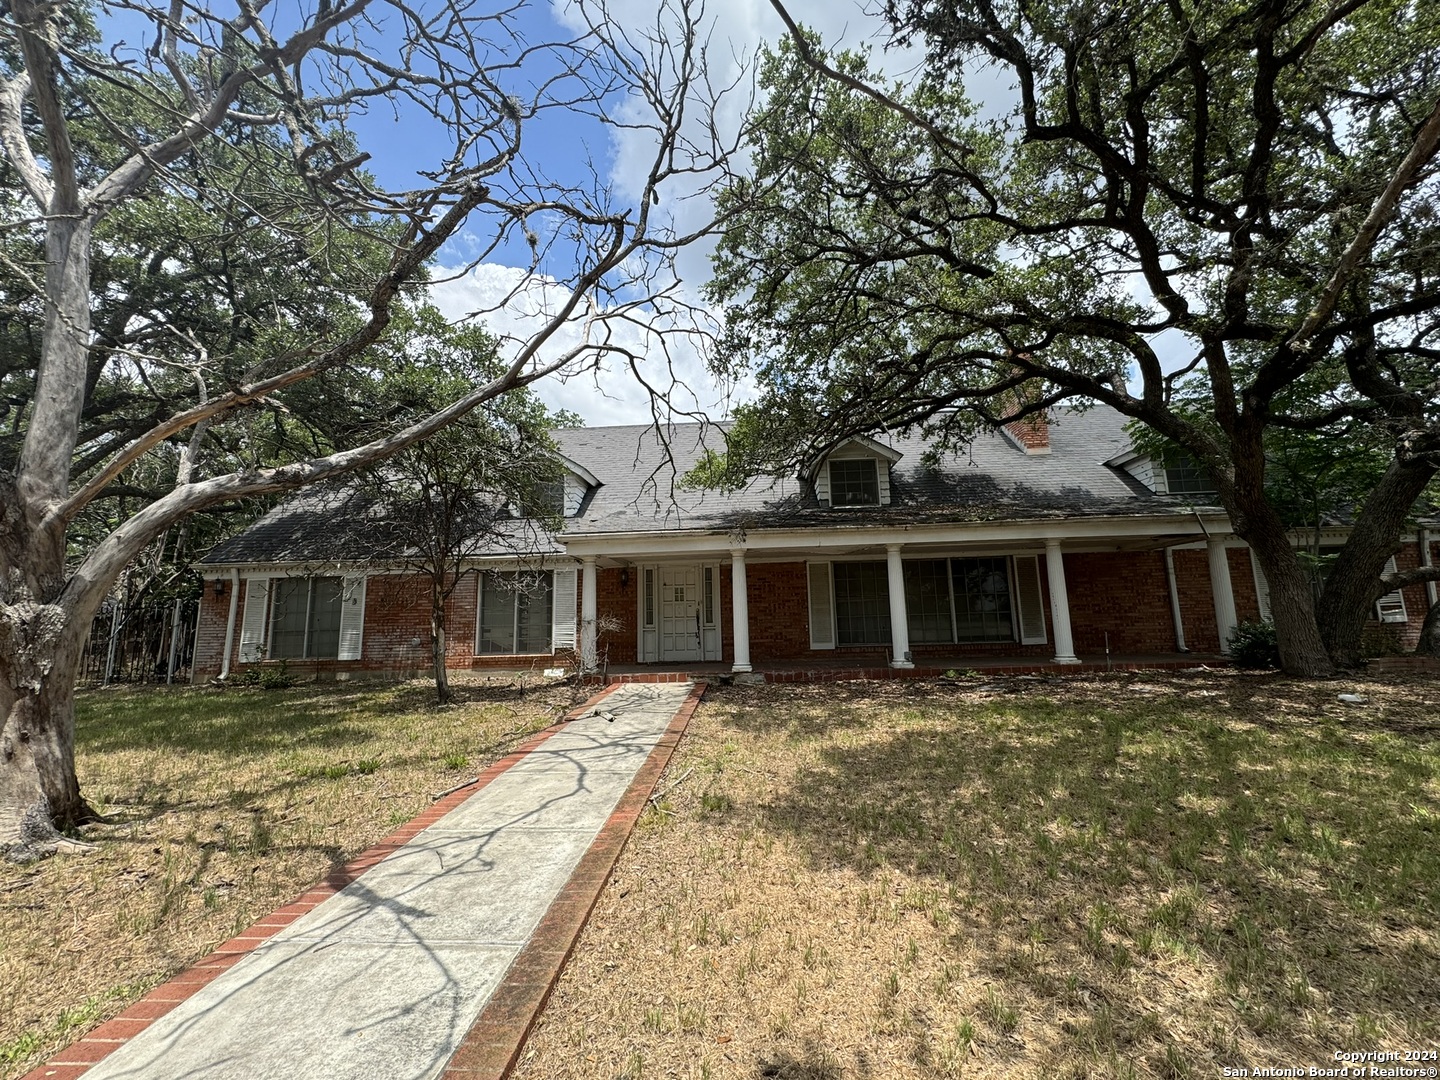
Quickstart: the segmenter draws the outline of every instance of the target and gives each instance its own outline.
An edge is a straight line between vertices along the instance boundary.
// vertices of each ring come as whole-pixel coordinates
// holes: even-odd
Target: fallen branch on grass
[[[432,801],[436,801],[449,795],[475,784],[479,781],[480,777],[477,775],[450,788],[432,795]]]
[[[674,790],[690,776],[693,771],[693,767],[687,770],[681,776],[671,783],[653,793],[648,800],[658,810],[662,809],[658,805],[660,800]]]

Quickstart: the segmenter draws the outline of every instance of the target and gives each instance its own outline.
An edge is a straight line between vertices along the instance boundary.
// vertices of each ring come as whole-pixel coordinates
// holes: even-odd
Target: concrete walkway
[[[269,1078],[425,1080],[441,1073],[612,813],[690,692],[687,684],[618,687],[597,706],[617,716],[611,723],[599,716],[573,721],[351,884],[275,935],[85,1072],[85,1080],[179,1080],[183,1078],[262,1080]]]

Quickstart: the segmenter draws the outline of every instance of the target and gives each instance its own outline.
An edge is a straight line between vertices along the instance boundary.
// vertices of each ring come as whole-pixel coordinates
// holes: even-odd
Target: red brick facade
[[[1075,649],[1081,656],[1122,655],[1169,653],[1178,650],[1163,552],[1066,553],[1064,563]],[[419,575],[373,575],[367,581],[362,656],[358,661],[288,661],[288,668],[298,675],[371,674],[400,676],[423,672],[429,667],[428,585]],[[890,658],[882,645],[812,651],[810,644],[807,567],[804,562],[751,562],[747,566],[751,661],[756,667],[775,662],[852,660],[882,663]],[[573,663],[573,656],[531,655],[474,656],[478,576],[470,572],[456,587],[448,603],[447,657],[451,668],[503,669],[534,668]],[[1173,559],[1187,650],[1211,655],[1220,651],[1206,550],[1175,549]],[[642,573],[637,569],[602,568],[597,574],[597,612],[619,624],[600,641],[610,666],[637,663],[637,619]],[[197,681],[214,677],[220,670],[232,586],[226,577],[220,594],[209,581],[202,601],[194,669]],[[1054,650],[1047,582],[1042,559],[1040,576],[1046,612],[1047,644],[1026,646],[1014,642],[913,645],[914,660],[1000,656],[1050,658]],[[1250,554],[1245,548],[1229,548],[1228,554],[1236,613],[1241,621],[1258,619],[1259,607]],[[1427,603],[1423,584],[1404,590],[1409,622],[1405,626],[1372,624],[1371,631],[1393,637],[1395,650],[1413,648]],[[718,584],[723,660],[733,659],[734,627],[730,563],[721,562]],[[245,586],[242,580],[232,652],[232,671],[242,670],[238,655]],[[1419,564],[1418,546],[1412,542],[1396,558],[1400,569]],[[1433,556],[1440,563],[1439,541]]]

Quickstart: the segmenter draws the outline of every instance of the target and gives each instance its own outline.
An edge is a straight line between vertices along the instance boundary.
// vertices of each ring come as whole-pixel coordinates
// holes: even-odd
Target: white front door
[[[698,566],[662,566],[660,573],[660,661],[697,661],[701,659],[701,604]]]

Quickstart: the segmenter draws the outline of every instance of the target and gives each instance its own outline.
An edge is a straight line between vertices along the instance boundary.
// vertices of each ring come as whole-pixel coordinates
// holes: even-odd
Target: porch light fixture
[[[214,595],[217,597],[223,597],[225,590],[225,583],[223,578],[216,578],[213,583],[214,585]]]
[[[629,567],[622,567],[620,573],[620,585],[622,589],[628,588],[630,577]]]

